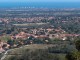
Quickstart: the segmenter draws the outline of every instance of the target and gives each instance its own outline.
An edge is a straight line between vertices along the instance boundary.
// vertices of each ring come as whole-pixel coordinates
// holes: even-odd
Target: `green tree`
[[[75,39],[77,40],[75,43],[76,49],[78,50],[68,53],[66,56],[67,60],[80,60],[80,38]]]
[[[80,50],[80,38],[77,38],[77,41],[75,42],[76,48],[79,52]]]

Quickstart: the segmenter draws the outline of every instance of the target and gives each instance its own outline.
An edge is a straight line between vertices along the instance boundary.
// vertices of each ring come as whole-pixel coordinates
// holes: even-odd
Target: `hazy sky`
[[[80,2],[80,0],[0,0],[0,2]]]

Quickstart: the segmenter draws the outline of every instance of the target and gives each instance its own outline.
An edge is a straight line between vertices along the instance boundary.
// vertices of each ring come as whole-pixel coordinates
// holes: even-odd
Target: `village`
[[[79,14],[80,9],[52,9],[44,8],[46,9],[40,8],[13,8],[11,9],[5,8],[5,11],[4,9],[0,9],[0,50],[1,58],[4,58],[11,55],[11,56],[15,55],[13,58],[16,56],[14,52],[13,50],[15,50],[16,52],[16,53],[18,52],[16,51],[21,51],[21,49],[25,50],[25,48],[31,48],[29,49],[34,50],[34,48],[40,49],[38,48],[44,49],[47,47],[46,51],[50,51],[48,52],[55,55],[54,58],[56,55],[57,54],[61,54],[61,56],[64,54],[63,58],[64,57],[66,56],[64,55],[71,51],[76,50],[75,45],[75,40],[76,42],[79,38],[80,40],[80,18]],[[9,53],[11,50],[14,54],[13,55],[9,54],[7,55],[8,51]],[[45,47],[45,48],[43,47],[44,45]],[[16,49],[20,49],[18,50],[16,50]],[[22,53],[24,52],[23,50]],[[40,55],[40,50],[39,53]],[[45,60],[47,59],[42,59]],[[63,60],[65,59],[60,59]],[[49,46],[48,48],[47,46],[48,46]],[[44,55],[46,55],[45,53]],[[8,58],[7,60],[9,60]],[[15,58],[14,60],[16,60]]]
[[[7,35],[9,36],[9,39],[5,41],[6,40],[1,40],[0,38],[0,53],[4,52],[9,49],[13,48],[17,48],[24,45],[33,44],[52,44],[50,42],[51,38],[52,40],[56,39],[66,41],[64,40],[69,40],[68,37],[74,38],[75,37],[79,37],[80,35],[78,34],[70,34],[60,28],[56,29],[52,28],[45,28],[47,29],[42,28],[38,28],[36,29],[26,29],[26,32],[22,31],[17,34],[11,34]],[[6,35],[1,35],[0,37],[4,37]]]

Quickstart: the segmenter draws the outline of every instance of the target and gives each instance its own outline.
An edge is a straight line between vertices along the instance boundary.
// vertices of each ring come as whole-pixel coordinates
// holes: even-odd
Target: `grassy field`
[[[26,23],[24,24],[14,24],[12,25],[19,26],[33,26],[40,25],[44,25],[48,23]]]
[[[9,53],[13,55],[16,53],[21,53],[24,51],[23,50],[29,49],[33,51],[33,50],[40,49],[48,49],[48,47],[53,47],[55,45],[49,44],[50,45],[46,44],[33,44],[29,45],[26,45],[19,48],[12,49]],[[14,54],[14,52],[15,52],[15,53]],[[22,51],[22,52],[21,52],[21,51]]]
[[[11,56],[12,57],[16,55],[17,56],[21,56],[24,52],[25,51],[27,51],[29,49],[31,51],[35,51],[40,49],[43,50],[50,48],[48,47],[53,47],[55,45],[49,44],[33,44],[29,45],[26,45],[19,48],[12,49],[8,52],[8,56],[7,54],[4,60],[8,60]],[[50,53],[53,57],[54,58],[60,58],[60,60],[65,60],[65,56],[66,54],[59,53],[61,54]],[[25,53],[29,53],[27,52],[25,52]]]

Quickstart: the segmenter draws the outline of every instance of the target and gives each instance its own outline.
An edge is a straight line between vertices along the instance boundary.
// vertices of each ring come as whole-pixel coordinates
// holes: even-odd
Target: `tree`
[[[75,43],[76,47],[76,48],[79,52],[80,50],[80,38],[79,37]]]
[[[75,43],[75,44],[77,51],[69,52],[66,56],[67,60],[80,60],[80,38],[75,39],[77,40]]]
[[[78,60],[78,52],[71,52],[66,55],[67,60]]]

